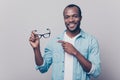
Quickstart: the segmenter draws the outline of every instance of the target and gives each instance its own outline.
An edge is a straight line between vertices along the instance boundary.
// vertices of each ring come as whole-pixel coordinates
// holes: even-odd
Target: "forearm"
[[[41,54],[40,49],[38,46],[37,48],[33,48],[34,52],[36,65],[38,65],[39,66],[43,64],[43,59]]]
[[[80,52],[76,51],[74,55],[78,60],[82,67],[83,67],[84,71],[89,72],[91,69],[92,65],[90,61],[88,60],[82,55],[81,54]]]

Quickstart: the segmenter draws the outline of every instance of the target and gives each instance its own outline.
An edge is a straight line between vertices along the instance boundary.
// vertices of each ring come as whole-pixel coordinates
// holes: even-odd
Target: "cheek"
[[[68,24],[69,23],[68,20],[64,20],[65,24]]]
[[[80,21],[80,19],[75,19],[75,22],[79,23]]]

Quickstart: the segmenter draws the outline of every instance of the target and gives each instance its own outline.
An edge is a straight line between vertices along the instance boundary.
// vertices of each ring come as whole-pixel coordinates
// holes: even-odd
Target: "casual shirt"
[[[86,33],[82,30],[81,30],[78,37],[76,39],[74,43],[74,47],[87,59],[92,63],[92,66],[90,72],[88,72],[88,73],[84,71],[81,65],[77,59],[73,55],[73,80],[90,80],[90,78],[91,76],[96,77],[100,74],[101,69],[100,66],[100,55],[99,46],[97,40],[93,36]],[[65,53],[61,45],[61,43],[58,43],[58,40],[63,40],[65,31],[63,33],[56,37],[51,40],[50,41],[45,48],[44,54],[43,57],[44,62],[43,63],[41,66],[36,66],[36,70],[37,69],[42,73],[47,72],[49,68],[51,65],[52,63],[52,80],[64,80],[64,72],[65,66],[64,62],[65,58]]]

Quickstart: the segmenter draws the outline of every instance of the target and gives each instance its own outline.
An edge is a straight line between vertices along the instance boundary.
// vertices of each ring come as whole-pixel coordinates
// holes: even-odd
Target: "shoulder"
[[[63,40],[63,36],[62,38],[63,34],[58,34],[58,35],[53,37],[47,42],[46,47],[47,48],[53,50],[60,47],[60,44],[58,42],[59,40]]]
[[[63,40],[64,34],[64,32],[61,33],[51,38],[48,43],[50,44],[54,44],[55,43],[59,40]]]
[[[82,30],[81,29],[81,34],[86,38],[96,39],[97,38],[93,35]]]
[[[84,39],[90,42],[98,42],[96,37],[93,35],[82,30],[81,29],[81,33]]]

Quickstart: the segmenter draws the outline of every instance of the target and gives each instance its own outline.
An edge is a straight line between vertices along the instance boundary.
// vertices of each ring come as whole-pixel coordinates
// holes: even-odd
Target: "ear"
[[[80,22],[82,20],[82,16],[80,16]]]

